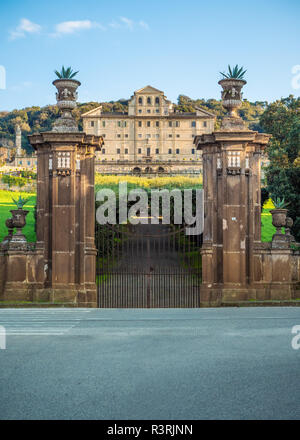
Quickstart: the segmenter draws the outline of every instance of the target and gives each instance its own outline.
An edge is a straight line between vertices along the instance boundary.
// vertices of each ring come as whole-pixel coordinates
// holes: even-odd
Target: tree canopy
[[[287,207],[289,216],[293,219],[294,223],[292,231],[297,241],[300,241],[300,99],[290,95],[289,97],[280,99],[269,105],[261,116],[260,123],[263,129],[268,133],[272,134],[267,151],[270,160],[270,164],[267,170],[267,187],[272,197],[276,197],[283,198],[289,203]]]
[[[57,117],[59,111],[56,105],[49,105],[44,107],[35,106],[9,112],[0,112],[0,139],[14,140],[16,123],[20,125],[22,132],[22,146],[29,152],[33,151],[26,136],[34,132],[50,130],[54,121]],[[194,112],[198,106],[215,114],[217,118],[216,125],[219,129],[221,117],[226,113],[222,106],[221,100],[209,99],[192,99],[185,95],[179,95],[178,99],[178,103],[174,105],[174,110],[182,112]],[[115,112],[128,112],[128,99],[121,99],[117,101],[79,103],[73,113],[81,129],[82,127],[81,115],[86,112],[102,105],[102,109],[104,113]],[[249,127],[256,130],[261,131],[259,124],[259,117],[263,112],[267,104],[264,102],[256,102],[252,103],[246,100],[244,100],[239,111],[241,116]]]

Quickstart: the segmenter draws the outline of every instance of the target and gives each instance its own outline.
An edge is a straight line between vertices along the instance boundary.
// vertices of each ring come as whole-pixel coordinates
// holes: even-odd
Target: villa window
[[[138,98],[138,102],[141,106],[143,104],[143,100],[142,97],[140,97]]]
[[[140,148],[138,148],[138,154],[142,154],[142,149]]]
[[[125,154],[128,154],[128,148],[125,148]]]
[[[91,127],[94,127],[94,121],[91,121],[90,124]]]
[[[176,150],[176,154],[180,154],[180,149],[177,148]]]
[[[125,134],[125,138],[128,138],[128,134]]]
[[[102,121],[102,127],[105,127],[105,121]]]
[[[147,113],[151,113],[151,110],[149,109],[148,108]]]
[[[142,138],[142,134],[138,134],[138,137],[141,138]]]
[[[191,127],[196,127],[196,121],[192,121],[191,123]]]
[[[151,138],[151,134],[146,134],[146,138]]]
[[[178,121],[176,121],[175,124],[176,127],[180,127],[180,122]]]
[[[169,127],[172,127],[172,121],[169,121]]]
[[[138,121],[138,126],[141,127],[142,127],[142,121]]]
[[[181,135],[177,134],[176,137],[179,138],[180,136]]]
[[[151,105],[151,98],[149,97],[147,97],[147,104],[150,105]]]
[[[118,121],[118,127],[121,127],[121,121]]]
[[[169,138],[172,138],[172,134],[169,134]]]
[[[195,149],[193,147],[191,150],[191,154],[195,154]]]
[[[142,111],[141,108],[140,110],[139,108],[138,113],[140,113],[141,115]]]
[[[147,127],[150,127],[151,126],[151,122],[149,121],[147,121]]]
[[[204,127],[207,127],[207,121],[204,121],[203,124]]]
[[[120,148],[117,148],[116,153],[119,154],[120,154]]]
[[[159,127],[159,121],[156,121],[156,127]]]
[[[171,147],[168,151],[168,154],[172,154],[172,150]]]
[[[158,105],[160,104],[160,100],[159,97],[156,97],[155,100],[155,104],[159,104]]]
[[[117,137],[120,138],[121,136],[121,134],[117,134]]]
[[[158,153],[159,155],[159,149],[157,147],[155,151],[157,155]]]

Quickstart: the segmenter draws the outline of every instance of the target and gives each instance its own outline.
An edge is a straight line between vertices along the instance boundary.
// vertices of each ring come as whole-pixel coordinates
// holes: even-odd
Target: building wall
[[[211,133],[214,128],[214,116],[200,110],[194,113],[175,113],[171,102],[167,100],[163,93],[149,87],[135,93],[129,104],[128,114],[102,113],[100,108],[94,110],[83,115],[83,128],[86,133],[103,136],[105,144],[97,159],[103,161],[125,160],[132,161],[158,160],[167,161],[196,159],[202,154],[196,151],[193,141],[195,136],[205,133]]]

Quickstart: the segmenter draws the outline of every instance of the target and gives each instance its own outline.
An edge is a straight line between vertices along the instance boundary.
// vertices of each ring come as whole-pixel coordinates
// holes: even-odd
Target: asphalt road
[[[6,328],[6,349],[0,350],[0,419],[211,419],[300,419],[300,351],[292,348],[292,327],[300,324],[300,308],[254,308],[187,309],[133,309],[129,310],[61,309],[0,309],[0,324]]]

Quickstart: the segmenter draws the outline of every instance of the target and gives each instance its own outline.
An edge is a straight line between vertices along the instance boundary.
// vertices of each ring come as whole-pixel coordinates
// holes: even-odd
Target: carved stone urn
[[[293,225],[293,219],[289,217],[287,217],[286,220],[285,229],[285,233],[288,238],[291,242],[295,242],[295,239],[291,233],[291,229]]]
[[[12,236],[11,241],[13,243],[24,243],[27,241],[26,238],[22,232],[22,230],[26,224],[26,217],[29,212],[29,211],[21,209],[17,209],[15,210],[10,210],[10,211],[12,215],[12,224],[15,229],[16,227],[16,233]]]
[[[223,88],[222,95],[223,105],[228,111],[228,117],[238,117],[237,113],[237,109],[241,106],[242,100],[242,91],[241,93],[242,87],[246,84],[246,80],[230,78],[228,79],[223,79],[218,82]]]
[[[6,227],[8,228],[8,234],[3,240],[3,242],[7,242],[11,241],[13,234],[14,225],[13,218],[8,218],[5,222]]]
[[[73,79],[58,79],[53,81],[53,85],[57,88],[56,98],[57,100],[57,104],[61,112],[61,116],[57,119],[53,125],[52,131],[61,132],[78,132],[78,126],[72,114],[72,110],[78,106],[76,102],[78,97],[77,88],[82,84],[78,81]]]
[[[245,125],[242,119],[237,115],[237,109],[241,106],[243,93],[241,91],[243,87],[247,82],[241,79],[227,78],[229,79],[223,79],[218,82],[223,89],[221,96],[222,96],[222,102],[223,106],[227,111],[227,115],[223,119],[221,128],[225,129],[234,130],[245,129]]]
[[[286,226],[286,223],[287,209],[279,208],[277,208],[270,211],[270,212],[272,215],[272,223],[276,228],[276,234],[274,235],[283,235],[281,231],[281,228]]]

